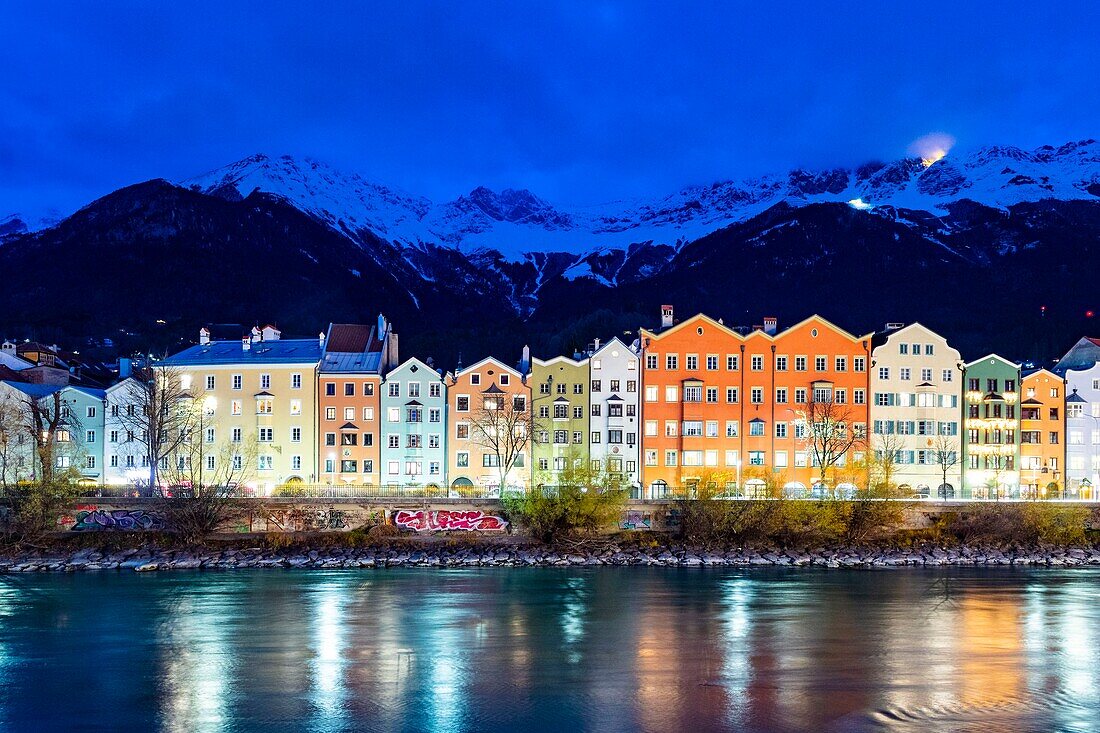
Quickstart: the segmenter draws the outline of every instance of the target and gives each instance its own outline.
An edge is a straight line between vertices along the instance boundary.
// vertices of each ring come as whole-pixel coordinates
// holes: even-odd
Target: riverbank
[[[998,545],[974,545],[951,547],[930,545],[907,548],[838,547],[803,550],[772,548],[741,548],[718,550],[682,546],[642,547],[609,543],[594,547],[509,546],[489,544],[453,547],[435,544],[362,547],[325,546],[280,548],[264,547],[202,548],[190,549],[146,547],[112,550],[87,547],[67,551],[26,549],[0,555],[0,573],[97,571],[102,570],[151,571],[208,569],[289,568],[311,569],[413,567],[457,568],[463,567],[608,566],[736,567],[773,566],[839,568],[967,566],[1100,567],[1100,549],[1089,547],[1029,548]]]

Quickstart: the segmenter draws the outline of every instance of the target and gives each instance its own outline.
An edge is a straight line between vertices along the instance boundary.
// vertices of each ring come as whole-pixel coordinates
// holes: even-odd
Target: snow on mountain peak
[[[1044,198],[1093,199],[1100,195],[1100,145],[1093,139],[1028,150],[1006,145],[988,146],[965,153],[953,153],[932,162],[917,157],[825,170],[796,169],[786,173],[686,187],[665,197],[562,209],[524,189],[493,190],[482,186],[442,204],[338,170],[316,160],[258,154],[184,182],[200,191],[231,198],[246,197],[255,191],[276,195],[352,237],[362,229],[402,247],[438,243],[466,251],[497,250],[507,259],[524,260],[530,252],[564,252],[578,255],[610,248],[625,249],[634,244],[651,243],[679,246],[725,226],[747,219],[782,201],[798,206],[812,203],[863,200],[871,208],[885,205],[940,214],[961,197],[999,208]]]

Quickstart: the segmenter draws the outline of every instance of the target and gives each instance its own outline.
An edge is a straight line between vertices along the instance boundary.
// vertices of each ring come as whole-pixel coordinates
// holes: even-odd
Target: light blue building
[[[430,365],[412,357],[389,372],[382,381],[381,398],[382,435],[380,476],[382,485],[409,488],[446,486],[446,422],[447,398],[443,376]]]
[[[0,399],[17,408],[24,415],[23,424],[30,425],[32,412],[29,406],[31,400],[37,403],[43,420],[51,423],[58,406],[62,415],[56,422],[58,427],[51,438],[54,442],[54,470],[60,474],[71,469],[78,473],[83,483],[102,484],[104,476],[103,445],[104,440],[105,390],[73,385],[66,386],[35,384],[6,381],[0,383]],[[35,480],[40,478],[33,442],[25,437],[21,440],[17,442],[15,449],[9,452],[4,469],[7,480]]]

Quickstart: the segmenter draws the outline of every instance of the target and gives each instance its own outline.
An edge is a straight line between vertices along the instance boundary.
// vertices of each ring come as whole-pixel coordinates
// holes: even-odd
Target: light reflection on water
[[[1100,719],[1100,571],[815,571],[598,568],[594,569],[398,570],[0,576],[0,731],[93,730],[238,731],[623,731],[950,730],[954,731],[1093,730]]]

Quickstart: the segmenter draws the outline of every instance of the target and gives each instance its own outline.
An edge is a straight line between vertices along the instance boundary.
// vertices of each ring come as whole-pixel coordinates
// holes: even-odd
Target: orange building
[[[834,413],[859,434],[866,435],[870,336],[855,336],[815,315],[777,334],[774,317],[744,335],[701,313],[673,326],[672,307],[662,307],[662,330],[640,332],[643,370],[642,422],[643,482],[650,496],[659,496],[673,486],[690,490],[706,483],[711,490],[760,494],[769,486],[783,488],[790,494],[805,493],[819,481],[805,425],[812,401],[834,404]],[[827,483],[846,482],[838,465]],[[853,449],[845,464],[862,457],[862,449]]]
[[[1021,454],[1020,477],[1021,495],[1030,498],[1061,498],[1064,485],[1065,447],[1062,410],[1065,397],[1065,382],[1063,378],[1045,369],[1040,369],[1024,376],[1022,383],[1020,448]]]
[[[332,484],[380,485],[380,387],[382,375],[398,363],[397,336],[384,318],[380,315],[375,325],[331,324],[324,338],[324,346],[318,373],[317,402],[319,467],[321,480]]]
[[[531,482],[530,418],[531,392],[524,374],[489,356],[468,367],[460,369],[447,379],[447,428],[448,480],[453,490],[459,490],[476,486],[488,489],[512,488],[525,490]],[[487,438],[483,433],[498,426],[507,426],[520,440]],[[517,448],[516,455],[510,455]]]

